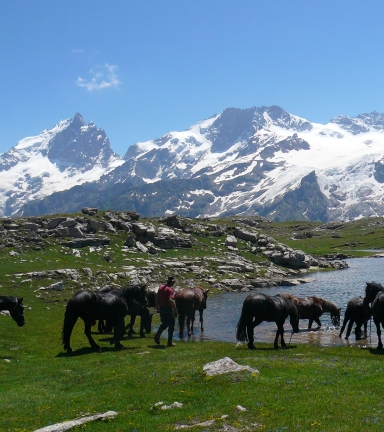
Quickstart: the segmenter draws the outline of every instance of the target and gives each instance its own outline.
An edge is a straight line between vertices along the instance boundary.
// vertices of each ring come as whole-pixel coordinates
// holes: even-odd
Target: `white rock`
[[[205,371],[207,375],[211,376],[221,374],[241,371],[245,370],[254,373],[259,374],[259,370],[247,366],[243,366],[238,364],[228,357],[212,362],[208,363],[202,367],[204,371]]]

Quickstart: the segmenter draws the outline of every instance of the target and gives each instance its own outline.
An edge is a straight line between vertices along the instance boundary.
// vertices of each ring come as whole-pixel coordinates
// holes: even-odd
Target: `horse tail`
[[[68,304],[66,308],[64,320],[62,334],[62,340],[64,347],[65,350],[70,350],[70,339],[72,331],[76,322],[78,318],[77,314],[74,314],[71,310],[71,309]]]
[[[237,325],[236,335],[236,339],[241,342],[248,341],[247,326],[248,320],[243,308],[240,318]]]

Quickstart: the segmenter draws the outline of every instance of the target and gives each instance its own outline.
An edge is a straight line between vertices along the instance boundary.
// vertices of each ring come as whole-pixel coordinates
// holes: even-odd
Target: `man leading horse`
[[[176,319],[178,315],[176,305],[174,300],[175,292],[173,286],[177,280],[172,276],[168,278],[167,283],[160,285],[156,297],[156,306],[160,311],[160,315],[161,323],[157,332],[154,338],[156,344],[160,344],[160,337],[163,331],[168,328],[168,341],[167,346],[172,347],[176,345],[172,342]]]

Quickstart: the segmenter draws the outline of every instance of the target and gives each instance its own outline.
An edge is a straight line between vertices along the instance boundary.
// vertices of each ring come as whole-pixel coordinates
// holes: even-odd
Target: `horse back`
[[[119,295],[112,293],[114,292],[102,293],[94,292],[89,290],[85,290],[76,293],[67,303],[66,313],[72,315],[78,316],[84,319],[98,320],[111,319],[115,319],[117,315],[125,315],[128,310],[125,302]]]
[[[200,308],[201,302],[200,296],[192,289],[181,289],[176,293],[174,298],[175,300],[177,309],[180,315],[191,314]]]
[[[363,297],[355,297],[348,301],[346,308],[345,314],[345,318],[350,319],[361,321],[365,321],[370,319],[371,315],[371,311],[369,305],[365,305]]]

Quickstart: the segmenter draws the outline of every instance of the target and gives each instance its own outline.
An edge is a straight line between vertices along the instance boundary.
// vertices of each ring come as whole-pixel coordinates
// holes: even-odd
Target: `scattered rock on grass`
[[[211,376],[221,374],[241,371],[245,370],[254,373],[259,374],[258,370],[246,365],[247,366],[240,365],[235,362],[229,357],[225,357],[216,361],[208,363],[202,367],[204,371],[205,371],[207,375]]]
[[[76,427],[92,421],[99,420],[114,418],[118,413],[114,411],[109,411],[105,413],[99,413],[94,415],[81,418],[52,425],[35,430],[34,432],[62,432],[67,431]]]

